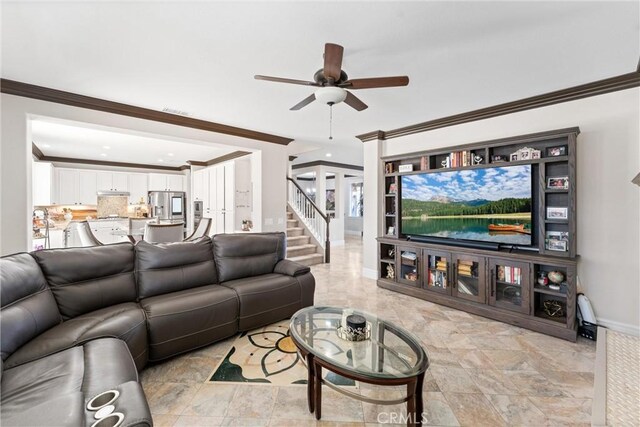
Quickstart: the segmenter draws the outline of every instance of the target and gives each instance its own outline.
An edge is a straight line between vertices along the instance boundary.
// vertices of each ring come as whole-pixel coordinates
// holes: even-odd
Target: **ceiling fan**
[[[356,79],[349,79],[345,71],[341,69],[344,49],[341,45],[326,43],[324,54],[324,68],[317,71],[314,75],[314,81],[307,81],[259,75],[254,75],[255,79],[277,82],[319,87],[315,92],[297,104],[290,108],[290,110],[297,111],[316,100],[327,104],[331,106],[344,101],[348,105],[358,111],[368,108],[366,104],[346,89],[352,90],[404,86],[408,85],[410,79],[406,76],[379,77]]]

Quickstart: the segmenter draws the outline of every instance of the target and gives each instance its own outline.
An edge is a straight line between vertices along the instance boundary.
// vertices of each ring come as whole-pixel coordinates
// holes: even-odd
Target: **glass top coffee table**
[[[307,398],[310,412],[315,412],[316,419],[321,419],[321,406],[322,384],[349,396],[369,403],[390,405],[407,402],[408,425],[421,425],[423,408],[422,391],[425,373],[429,365],[428,357],[417,338],[403,328],[399,327],[372,314],[356,309],[317,306],[304,308],[293,315],[290,327],[291,337],[306,363],[308,371],[308,383]],[[322,368],[351,379],[377,385],[400,386],[405,384],[408,390],[405,398],[393,400],[381,400],[368,398],[344,389],[322,379]],[[359,341],[348,341],[341,332],[347,327],[347,318],[351,315],[359,315],[366,320],[366,339]]]

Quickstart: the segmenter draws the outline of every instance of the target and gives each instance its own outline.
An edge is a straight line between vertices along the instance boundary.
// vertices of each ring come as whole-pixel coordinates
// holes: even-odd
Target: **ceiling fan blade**
[[[283,83],[296,84],[300,85],[313,86],[321,86],[314,82],[300,80],[285,78],[274,77],[268,76],[259,75],[255,75],[254,78],[258,80],[262,80]]]
[[[294,106],[290,108],[290,110],[295,111],[299,110],[312,102],[316,99],[315,94],[311,94],[311,95],[300,102]]]
[[[328,79],[332,79],[336,81],[340,79],[343,54],[344,49],[342,46],[330,43],[325,44],[324,63],[324,68],[323,72],[324,76]]]
[[[357,79],[352,79],[339,86],[351,89],[359,89],[380,88],[387,87],[406,86],[409,82],[409,76],[395,76],[391,77],[381,77]]]
[[[345,103],[353,108],[358,111],[361,111],[367,108],[368,108],[368,106],[358,98],[351,93],[347,91],[347,95],[345,101],[344,100]]]

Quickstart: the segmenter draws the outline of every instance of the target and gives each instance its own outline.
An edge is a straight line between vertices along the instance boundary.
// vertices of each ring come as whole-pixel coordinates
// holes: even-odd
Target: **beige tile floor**
[[[374,312],[407,328],[422,340],[431,362],[424,388],[425,416],[428,425],[455,426],[501,426],[505,425],[564,426],[590,425],[595,345],[585,339],[575,344],[378,288],[375,281],[362,277],[362,245],[359,239],[349,239],[346,246],[333,248],[332,263],[312,267],[317,283],[315,302],[319,305],[348,306]],[[327,389],[323,393],[323,418],[318,423],[307,410],[304,386],[273,387],[266,385],[237,385],[204,383],[218,361],[228,350],[234,339],[230,339],[147,368],[140,374],[156,426],[362,426],[385,425],[405,413],[404,405],[377,406],[353,400]],[[402,392],[397,389],[372,387],[362,384],[360,393],[376,397],[393,397]]]

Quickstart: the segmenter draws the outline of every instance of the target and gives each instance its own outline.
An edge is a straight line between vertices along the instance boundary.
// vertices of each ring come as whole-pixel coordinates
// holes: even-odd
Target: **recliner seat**
[[[308,268],[284,259],[287,241],[283,232],[244,235],[217,235],[212,241],[207,236],[194,241],[153,245],[140,241],[135,247],[127,243],[87,248],[61,249],[11,255],[0,259],[0,293],[1,425],[91,425],[93,413],[85,409],[86,402],[94,395],[112,387],[123,393],[116,404],[116,410],[125,414],[125,425],[153,425],[143,390],[137,382],[137,372],[150,360],[160,360],[230,337],[239,331],[267,325],[291,316],[298,309],[313,304],[315,281]]]

